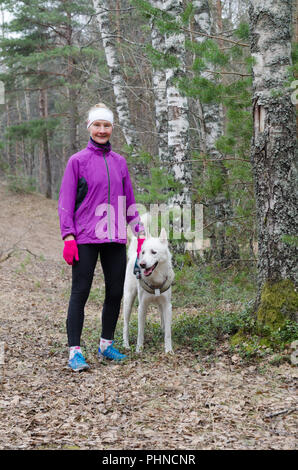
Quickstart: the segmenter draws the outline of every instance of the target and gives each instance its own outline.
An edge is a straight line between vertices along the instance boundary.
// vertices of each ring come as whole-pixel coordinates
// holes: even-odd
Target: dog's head
[[[161,230],[160,237],[156,238],[148,236],[144,242],[142,246],[139,263],[143,277],[150,277],[156,268],[169,260],[169,256],[167,235],[166,231],[163,227]]]

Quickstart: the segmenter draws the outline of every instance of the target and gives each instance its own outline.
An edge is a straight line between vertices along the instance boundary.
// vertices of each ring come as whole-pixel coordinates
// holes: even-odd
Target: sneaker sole
[[[75,372],[80,372],[86,370],[90,369],[89,368],[88,364],[87,366],[82,366],[78,368],[75,369],[70,366],[69,366],[72,371]]]
[[[97,355],[98,361],[101,362],[107,360],[107,361],[116,362],[122,362],[126,360],[127,358],[127,357],[120,359],[115,359],[109,358],[100,354],[101,355]]]

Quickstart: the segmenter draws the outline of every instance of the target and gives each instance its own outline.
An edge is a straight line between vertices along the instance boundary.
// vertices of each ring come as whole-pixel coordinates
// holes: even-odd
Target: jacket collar
[[[111,145],[109,141],[105,144],[99,144],[97,143],[90,137],[89,141],[87,145],[87,148],[92,149],[98,151],[105,152],[107,153],[111,151]]]

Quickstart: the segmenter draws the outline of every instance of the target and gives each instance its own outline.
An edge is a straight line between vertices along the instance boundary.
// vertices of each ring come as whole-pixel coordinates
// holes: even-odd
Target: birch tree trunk
[[[215,199],[209,202],[209,215],[216,221],[211,230],[211,257],[222,261],[223,265],[228,265],[231,259],[239,258],[239,248],[235,239],[231,236],[228,238],[226,234],[231,222],[233,211],[231,200],[227,195],[225,190],[225,194],[219,192]],[[201,139],[200,147],[210,156],[210,159],[216,159],[219,161],[218,166],[222,176],[223,181],[227,180],[226,170],[223,164],[223,156],[216,148],[216,142],[220,136],[224,135],[224,111],[222,105],[207,103],[197,103],[197,109],[201,117],[201,131],[200,135]],[[217,30],[212,20],[208,0],[193,0],[194,16],[194,27],[195,31],[204,33],[210,35]],[[214,81],[214,74],[202,70],[201,76],[210,81]],[[208,37],[203,34],[196,36],[196,41],[200,43],[204,42]],[[219,12],[218,24],[221,25],[221,17],[220,2],[217,1],[217,9]],[[209,70],[213,70],[215,65],[207,62]]]
[[[116,47],[114,43],[113,32],[111,28],[111,23],[109,17],[110,2],[106,0],[93,0],[94,8],[96,12],[96,17],[98,22],[109,71],[113,87],[118,117],[120,126],[121,126],[126,143],[133,148],[133,152],[136,153],[136,149],[140,146],[134,129],[132,123],[129,109],[129,105],[125,83],[122,76],[120,64],[118,60]]]
[[[158,149],[159,158],[161,162],[167,162],[169,157],[168,144],[168,112],[167,99],[166,76],[166,71],[160,68],[158,69],[153,67],[152,77],[155,101],[155,115]],[[152,47],[159,52],[165,54],[165,37],[155,25],[154,18],[151,18],[151,39]],[[156,8],[162,9],[162,2],[159,0],[150,0],[151,5]]]
[[[202,105],[204,133],[203,134],[205,138],[204,146],[212,159],[216,158],[221,159],[222,157],[215,145],[218,138],[224,134],[224,115],[222,105],[208,103],[208,104],[203,103]],[[213,24],[210,10],[208,0],[194,0],[193,3],[194,10],[195,30],[206,34],[211,35],[215,27]],[[214,74],[203,70],[200,75],[210,81],[214,81]],[[196,41],[199,43],[205,42],[208,37],[203,34],[202,36],[196,36]],[[214,70],[214,64],[207,62],[209,70]]]
[[[183,97],[174,81],[178,78],[183,78],[185,71],[185,59],[186,55],[185,46],[185,36],[182,30],[178,33],[168,33],[165,37],[165,52],[175,56],[179,61],[180,66],[166,70],[166,84],[168,115],[168,142],[169,162],[172,163],[172,170],[175,180],[179,183],[183,185],[183,190],[172,199],[171,203],[181,205],[191,203],[191,164],[189,163],[190,157],[189,132],[188,103],[187,97]],[[177,19],[183,10],[183,0],[166,0],[161,3],[162,9]]]
[[[254,128],[251,151],[251,159],[254,177],[258,233],[258,293],[255,305],[259,322],[277,328],[286,317],[292,317],[298,310],[298,301],[294,286],[297,281],[297,249],[292,239],[297,235],[297,168],[295,164],[296,148],[296,131],[295,110],[290,98],[291,90],[287,84],[292,79],[287,70],[291,63],[291,35],[293,2],[289,0],[252,0],[249,12],[250,16],[251,52],[255,62],[253,66],[253,106]]]

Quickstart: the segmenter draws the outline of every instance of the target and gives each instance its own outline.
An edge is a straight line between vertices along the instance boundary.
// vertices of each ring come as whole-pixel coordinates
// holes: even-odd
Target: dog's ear
[[[164,227],[161,230],[159,238],[162,243],[167,243],[167,233]]]

